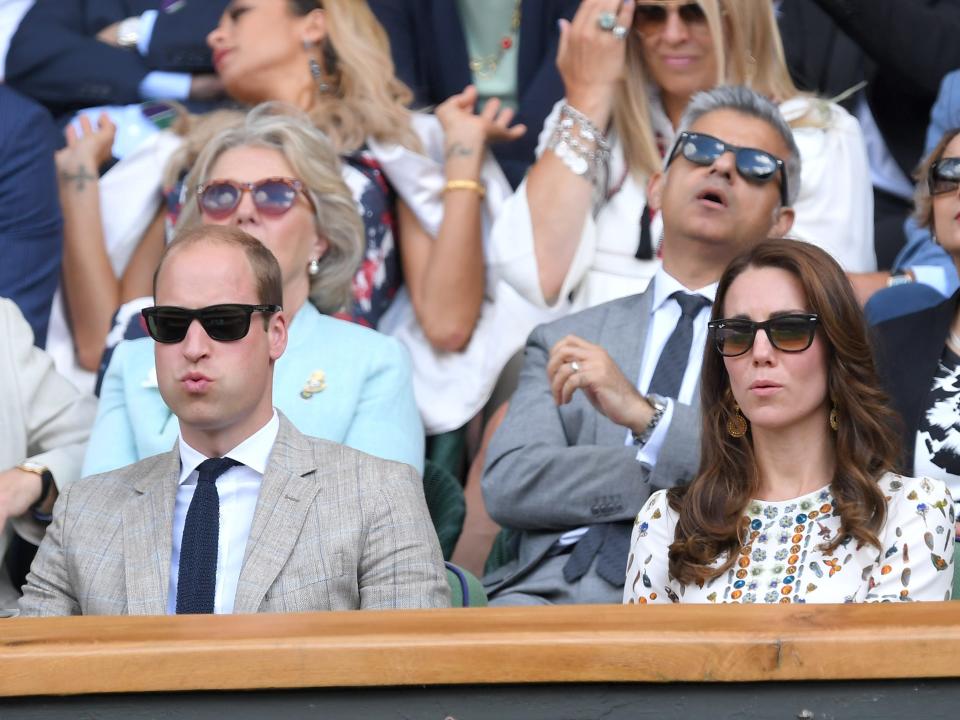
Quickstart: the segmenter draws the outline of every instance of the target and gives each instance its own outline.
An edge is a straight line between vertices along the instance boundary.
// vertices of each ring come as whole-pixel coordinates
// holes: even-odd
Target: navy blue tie
[[[694,320],[703,308],[712,304],[708,299],[698,294],[689,294],[678,290],[670,296],[681,306],[681,316],[674,330],[663,347],[649,385],[647,392],[676,399],[679,393],[687,366],[694,332]]]
[[[577,543],[563,569],[564,578],[570,584],[584,576],[596,556],[596,571],[599,576],[616,587],[624,585],[633,520],[591,525],[587,532]],[[681,307],[681,317],[662,350],[649,385],[649,392],[676,399],[679,393],[687,366],[694,332],[694,320],[703,308],[710,305],[711,301],[700,295],[677,291],[670,295]]]
[[[231,467],[243,464],[229,458],[211,458],[198,465],[198,483],[186,515],[180,550],[176,614],[213,614],[214,608],[219,530],[219,496],[216,486],[216,479]]]

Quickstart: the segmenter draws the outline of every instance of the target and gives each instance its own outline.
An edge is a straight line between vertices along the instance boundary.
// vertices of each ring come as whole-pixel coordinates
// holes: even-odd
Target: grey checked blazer
[[[422,483],[413,467],[373,457],[341,445],[303,435],[281,414],[279,431],[260,490],[235,599],[235,613],[394,608],[448,607],[449,592],[438,542],[424,501]],[[157,615],[166,613],[172,540],[172,521],[180,461],[176,450],[76,482],[58,500],[51,525],[31,569],[20,605],[22,615]]]
[[[637,447],[625,444],[627,430],[594,410],[583,392],[576,392],[570,404],[558,407],[553,399],[545,370],[551,347],[569,333],[603,347],[628,379],[637,382],[650,318],[653,284],[644,293],[609,302],[536,328],[527,341],[523,370],[505,420],[495,434],[488,450],[482,485],[487,511],[502,526],[521,530],[519,559],[484,577],[484,584],[493,601],[498,593],[529,593],[550,602],[621,603],[622,591],[599,578],[592,566],[577,588],[570,588],[561,574],[566,555],[546,563],[548,550],[565,531],[588,525],[634,519],[651,492],[690,481],[698,470],[700,426],[699,383],[691,406],[675,403],[670,427],[654,468],[637,462]]]

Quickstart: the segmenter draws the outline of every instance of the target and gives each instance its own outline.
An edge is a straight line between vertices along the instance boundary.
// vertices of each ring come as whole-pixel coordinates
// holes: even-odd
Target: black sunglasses
[[[250,191],[255,207],[262,213],[273,216],[280,216],[292,208],[299,193],[303,193],[312,207],[313,203],[308,195],[302,182],[294,178],[278,177],[270,177],[254,182],[241,182],[223,179],[212,180],[197,187],[197,196],[201,211],[214,219],[221,220],[233,213],[239,205],[244,192]]]
[[[927,180],[930,195],[936,195],[954,192],[960,187],[960,158],[956,157],[942,158],[931,165]]]
[[[634,24],[641,33],[647,35],[653,35],[662,31],[667,20],[669,8],[676,8],[679,17],[684,24],[688,26],[706,24],[706,16],[703,9],[697,2],[671,3],[645,2],[637,0],[634,15]]]
[[[146,323],[148,333],[156,341],[162,343],[177,343],[184,339],[193,320],[198,320],[206,333],[213,340],[226,342],[239,340],[246,336],[249,330],[252,314],[258,312],[269,314],[280,312],[283,308],[278,305],[220,304],[197,309],[190,309],[173,306],[154,306],[143,309],[141,313]]]
[[[804,351],[812,345],[819,319],[817,314],[791,314],[775,317],[763,322],[756,322],[744,319],[721,319],[710,321],[708,325],[718,352],[725,357],[741,356],[750,350],[754,342],[757,331],[764,330],[771,345],[775,348],[784,352],[795,353]]]
[[[780,170],[780,192],[782,206],[788,206],[788,190],[784,161],[763,150],[752,148],[738,147],[706,134],[683,131],[679,135],[667,162],[668,167],[679,154],[692,163],[702,166],[709,166],[726,152],[734,152],[738,174],[750,181],[760,183],[770,182]]]

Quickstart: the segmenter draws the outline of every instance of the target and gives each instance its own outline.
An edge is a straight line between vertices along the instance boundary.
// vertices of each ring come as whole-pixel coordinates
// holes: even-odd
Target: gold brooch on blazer
[[[303,399],[310,399],[314,395],[326,389],[325,373],[321,370],[315,370],[309,377],[300,394]]]

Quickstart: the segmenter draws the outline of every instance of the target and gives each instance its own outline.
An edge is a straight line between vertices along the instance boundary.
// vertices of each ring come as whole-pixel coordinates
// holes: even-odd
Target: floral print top
[[[823,553],[822,546],[832,540],[840,530],[840,521],[829,486],[798,498],[779,502],[751,501],[743,518],[747,540],[730,570],[703,584],[680,585],[668,572],[668,546],[673,542],[678,515],[668,505],[666,491],[654,492],[636,518],[627,566],[624,602],[642,604],[655,602],[738,603],[829,603],[950,600],[952,582],[954,542],[954,504],[944,483],[928,478],[909,478],[888,473],[879,482],[887,501],[887,517],[878,534],[881,549],[847,538],[831,553]]]

